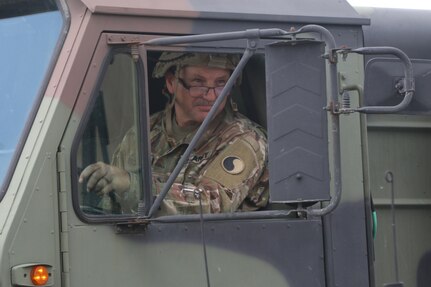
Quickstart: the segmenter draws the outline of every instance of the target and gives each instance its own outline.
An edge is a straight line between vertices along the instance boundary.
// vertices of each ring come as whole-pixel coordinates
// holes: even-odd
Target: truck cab
[[[391,229],[393,214],[413,204],[414,199],[389,201],[394,194],[403,193],[419,173],[423,179],[429,163],[427,103],[423,103],[425,85],[415,90],[415,79],[428,75],[429,62],[412,60],[398,47],[368,47],[365,31],[370,25],[370,15],[360,14],[345,1],[273,1],[269,4],[258,1],[142,1],[78,0],[56,1],[52,0],[18,1],[0,3],[0,33],[2,40],[0,78],[1,121],[0,158],[0,286],[192,286],[261,285],[284,286],[374,286],[404,280],[407,286],[419,285],[427,267],[419,267],[430,248],[428,240],[421,240],[409,256],[402,251],[404,246],[411,248],[412,242],[396,242],[395,229]],[[165,51],[235,54],[242,58],[228,89],[229,107],[245,115],[267,131],[270,198],[268,205],[258,211],[225,213],[158,216],[156,211],[163,197],[152,193],[152,178],[149,122],[151,115],[164,108],[168,100],[163,96],[164,81],[151,76],[158,58]],[[137,130],[138,162],[136,172],[140,193],[130,200],[136,208],[123,210],[112,194],[101,196],[87,191],[79,176],[85,167],[98,161],[108,163],[130,129]],[[426,180],[414,180],[420,199],[419,223],[414,233],[429,237],[428,225],[421,220],[428,217]],[[377,233],[373,213],[376,208],[381,219]],[[397,249],[408,267],[401,265],[399,277]],[[397,233],[405,234],[409,227],[401,223]],[[398,219],[407,221],[411,214],[397,213]],[[382,261],[389,254],[393,257],[389,263]],[[406,165],[411,177],[404,177]],[[391,250],[386,243],[395,242]]]

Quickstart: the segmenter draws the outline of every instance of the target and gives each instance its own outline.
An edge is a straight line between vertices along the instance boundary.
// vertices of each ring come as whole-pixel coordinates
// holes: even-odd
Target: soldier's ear
[[[173,73],[167,72],[165,75],[165,79],[166,87],[168,91],[170,94],[174,94],[174,93],[176,89],[177,81]]]

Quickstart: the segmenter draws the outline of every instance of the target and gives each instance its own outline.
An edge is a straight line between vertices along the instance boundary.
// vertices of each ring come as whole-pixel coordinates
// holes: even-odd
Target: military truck
[[[430,100],[427,94],[430,74],[430,12],[383,9],[355,9],[343,0],[208,1],[204,0],[159,1],[65,0],[0,0],[0,185],[0,286],[313,286],[429,286],[431,260],[430,199],[431,171]],[[239,54],[242,59],[219,98],[231,96],[239,111],[265,128],[268,134],[270,201],[267,207],[253,212],[159,216],[155,213],[176,174],[172,174],[161,194],[152,194],[148,123],[150,115],[164,107],[163,83],[150,77],[155,64],[162,51],[184,51]],[[108,163],[125,134],[132,126],[139,131],[139,184],[142,191],[136,202],[138,209],[132,212],[117,212],[113,198],[89,193],[77,178],[84,167],[97,161]],[[197,135],[204,133],[209,117],[199,129]],[[191,147],[184,160],[194,155]]]

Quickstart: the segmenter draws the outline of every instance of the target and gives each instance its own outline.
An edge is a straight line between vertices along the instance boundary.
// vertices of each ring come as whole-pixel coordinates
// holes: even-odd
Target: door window
[[[141,79],[139,61],[135,61],[127,50],[113,50],[106,60],[100,83],[93,92],[90,110],[86,117],[79,143],[75,152],[76,168],[78,175],[77,199],[81,211],[87,215],[97,215],[130,214],[137,213],[138,208],[140,184],[141,180],[139,143],[140,109],[140,102],[139,98],[140,90],[139,84]],[[122,187],[130,182],[131,189],[126,192]]]

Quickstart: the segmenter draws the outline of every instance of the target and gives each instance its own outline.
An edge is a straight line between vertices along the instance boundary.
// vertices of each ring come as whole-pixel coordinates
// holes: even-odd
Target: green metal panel
[[[369,116],[368,120],[370,173],[371,190],[377,210],[378,222],[378,232],[375,240],[376,262],[376,285],[380,286],[384,283],[395,282],[394,249],[394,242],[392,234],[391,197],[391,185],[385,179],[385,173],[390,170],[394,175],[393,190],[395,194],[395,209],[396,233],[399,268],[399,279],[407,286],[429,286],[429,281],[424,285],[426,280],[431,280],[429,269],[429,262],[431,246],[431,178],[430,174],[431,166],[431,127],[429,118],[412,116]],[[428,262],[427,269],[423,267],[424,262]]]

